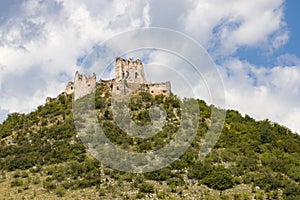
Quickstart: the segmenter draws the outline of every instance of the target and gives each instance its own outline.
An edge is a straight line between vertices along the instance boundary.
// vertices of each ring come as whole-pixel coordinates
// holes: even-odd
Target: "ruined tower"
[[[76,91],[75,94],[74,98],[75,100],[80,98],[95,91],[96,87],[96,75],[94,74],[91,76],[90,77],[83,74],[81,74],[77,71],[75,74],[74,83],[74,91]]]
[[[129,82],[136,83],[144,83],[146,82],[144,70],[142,63],[139,59],[133,61],[132,57],[127,60],[119,57],[117,58],[116,59],[115,70],[116,78],[116,82],[120,81],[125,80]]]
[[[168,96],[171,94],[171,86],[170,82],[154,83],[148,82],[145,77],[144,68],[142,63],[139,59],[135,60],[131,58],[125,59],[118,57],[115,64],[115,79],[111,80],[112,84],[111,92],[116,95],[126,95],[130,94],[134,92],[141,91],[147,92],[154,95],[162,94]],[[74,78],[74,82],[69,82],[65,90],[65,94],[69,95],[75,92],[74,100],[75,100],[80,98],[95,91],[97,83],[96,80],[96,75],[88,76],[81,74],[77,71]]]

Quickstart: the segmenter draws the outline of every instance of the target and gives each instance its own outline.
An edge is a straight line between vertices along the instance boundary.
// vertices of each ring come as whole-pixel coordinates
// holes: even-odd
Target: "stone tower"
[[[141,85],[141,84],[146,83],[145,75],[143,66],[141,61],[138,59],[134,61],[131,57],[127,60],[119,57],[117,58],[116,59],[115,70],[116,78],[114,84],[113,82],[113,87],[112,91],[114,94],[121,95],[126,95],[131,93],[139,89]]]
[[[168,96],[171,94],[171,86],[170,82],[154,83],[148,82],[145,77],[144,69],[141,61],[138,59],[134,61],[131,57],[128,60],[118,57],[115,64],[115,72],[116,76],[115,79],[108,81],[103,81],[107,83],[109,82],[112,83],[112,87],[111,93],[118,95],[126,95],[131,94],[138,91],[142,91],[147,92],[153,95],[157,95],[162,94]],[[97,84],[96,79],[96,75],[88,76],[81,74],[77,71],[74,78],[74,82],[69,82],[65,89],[64,93],[71,96],[75,91],[74,99],[76,100],[82,97],[95,91]]]
[[[155,83],[147,82],[146,78],[145,77],[144,69],[141,61],[138,59],[134,61],[133,61],[132,57],[127,60],[120,57],[116,58],[115,70],[116,78],[113,84],[112,93],[118,95],[125,95],[130,94],[139,90],[142,91],[148,92],[153,95],[163,94],[169,96],[171,92],[170,91],[171,86],[170,82],[159,83]]]
[[[134,61],[133,60],[132,58],[127,59],[129,60],[123,59],[118,57],[117,59],[116,57],[115,71],[116,75],[116,79],[117,83],[119,81],[125,80],[132,83],[144,83],[146,82],[144,70],[142,63],[139,59],[138,59]]]
[[[81,74],[77,71],[75,74],[74,83],[74,91],[76,91],[74,97],[75,100],[80,98],[95,91],[96,87],[96,76],[93,72],[93,75],[89,77],[83,74]]]

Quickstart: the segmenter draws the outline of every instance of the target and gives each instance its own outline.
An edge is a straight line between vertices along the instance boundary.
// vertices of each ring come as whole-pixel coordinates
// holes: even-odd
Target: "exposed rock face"
[[[170,82],[156,83],[147,82],[145,76],[144,69],[142,63],[139,59],[135,60],[135,61],[131,58],[127,60],[122,58],[116,58],[115,69],[116,78],[108,82],[112,82],[112,88],[111,92],[116,95],[125,95],[133,93],[133,92],[142,91],[148,92],[153,95],[163,94],[164,95],[169,96],[171,92],[171,86]],[[94,91],[97,83],[95,74],[89,77],[76,71],[74,82],[69,82],[65,89],[65,93],[69,95],[76,91],[75,96],[75,100],[84,96]]]

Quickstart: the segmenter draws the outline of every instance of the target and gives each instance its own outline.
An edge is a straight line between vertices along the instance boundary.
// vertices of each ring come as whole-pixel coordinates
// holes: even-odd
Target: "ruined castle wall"
[[[123,66],[124,62],[122,58],[117,58],[116,60],[115,67],[115,71],[116,81],[118,81],[122,80],[123,68]]]
[[[101,80],[98,82],[99,84],[104,83],[110,85],[112,94],[115,95],[129,95],[136,92],[140,91],[144,91],[149,93],[153,95],[157,95],[162,94],[168,96],[171,94],[171,86],[170,82],[159,83],[155,83],[147,82],[145,77],[144,70],[142,63],[139,59],[133,61],[131,58],[127,60],[120,58],[116,58],[115,70],[116,78],[111,80]],[[96,76],[95,74],[89,77],[76,71],[74,82],[69,82],[65,89],[65,93],[69,95],[75,92],[74,96],[75,100],[80,98],[95,91],[96,87],[97,87]]]
[[[81,74],[78,72],[76,72],[74,82],[74,92],[75,90],[74,98],[75,100],[80,98],[95,91],[96,87],[96,76],[94,73],[93,75],[89,77],[83,74]]]
[[[113,95],[128,95],[136,92],[141,89],[141,84],[137,83],[128,82],[124,82],[120,81],[121,82],[117,82],[113,83],[112,92]]]
[[[69,82],[66,87],[64,92],[68,95],[75,93],[74,92],[74,82]]]
[[[125,80],[128,82],[139,83],[145,83],[146,81],[145,76],[144,69],[140,60],[135,60],[134,62],[131,58],[127,60],[121,58],[117,58],[116,61],[116,67],[115,71],[116,75],[116,81],[120,81]]]
[[[171,86],[170,82],[166,82],[162,83],[151,83],[143,84],[142,89],[143,87],[143,90],[153,95],[157,95],[162,94],[168,96],[170,96],[171,92]]]

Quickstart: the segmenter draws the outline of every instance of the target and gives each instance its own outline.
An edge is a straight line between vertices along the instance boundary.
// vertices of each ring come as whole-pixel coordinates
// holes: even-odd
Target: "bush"
[[[38,177],[34,177],[32,181],[33,184],[40,184],[41,182],[40,178]]]
[[[99,194],[100,197],[105,196],[106,196],[106,192],[104,188],[101,188],[98,190]]]
[[[160,199],[165,199],[166,197],[166,193],[164,191],[160,191],[157,193],[157,197]]]
[[[43,187],[46,189],[55,189],[56,187],[56,186],[52,181],[45,179],[47,180],[43,181]]]
[[[266,170],[268,171],[261,171],[261,173],[255,175],[254,180],[255,185],[259,186],[261,188],[266,191],[277,190],[275,189],[281,188],[284,184],[284,179],[285,179],[282,175],[273,173],[273,172]]]
[[[176,177],[172,177],[174,178],[167,179],[167,181],[166,181],[168,185],[181,186],[183,186],[185,183],[183,179]]]
[[[146,196],[142,193],[140,192],[136,194],[136,199],[141,199],[145,197]]]
[[[11,187],[22,186],[23,184],[23,183],[22,179],[18,178],[17,178],[11,182]]]
[[[200,161],[196,163],[195,163],[191,170],[188,171],[188,178],[193,179],[202,179],[206,176],[213,171],[213,167],[211,165],[204,163]]]
[[[162,181],[164,181],[172,177],[173,176],[171,170],[168,168],[164,168],[156,171],[150,172],[144,174],[145,178],[149,180]]]
[[[285,188],[283,192],[286,198],[289,199],[299,199],[300,197],[300,186],[297,184],[293,182],[288,183],[285,187]]]
[[[145,193],[154,193],[154,185],[149,183],[142,183],[139,187],[140,192]]]
[[[66,191],[64,187],[60,186],[58,186],[55,190],[55,194],[59,197],[63,197],[65,195]]]
[[[209,187],[213,189],[222,190],[228,189],[232,187],[233,187],[234,183],[231,174],[224,169],[224,170],[217,169],[215,170],[204,178],[202,182],[203,183]]]

